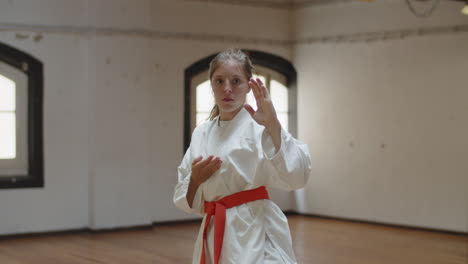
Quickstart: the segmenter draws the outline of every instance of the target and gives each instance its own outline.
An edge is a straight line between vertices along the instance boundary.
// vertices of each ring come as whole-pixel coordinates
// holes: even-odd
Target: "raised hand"
[[[222,162],[219,157],[210,156],[204,160],[201,160],[204,158],[200,156],[200,157],[196,158],[192,163],[192,170],[191,181],[195,183],[196,185],[200,185],[213,175],[221,166]]]
[[[281,143],[281,125],[277,117],[276,112],[271,99],[269,92],[265,86],[259,78],[255,79],[251,78],[249,82],[249,85],[252,89],[257,105],[257,112],[248,104],[244,105],[244,107],[250,114],[255,121],[259,124],[264,126],[272,138],[274,144],[277,151],[280,149]]]
[[[244,107],[250,114],[255,121],[259,124],[265,126],[269,130],[274,127],[277,127],[279,124],[274,106],[273,105],[269,92],[265,86],[259,78],[255,79],[253,78],[249,80],[249,85],[252,89],[257,105],[257,112],[248,104],[244,105]]]

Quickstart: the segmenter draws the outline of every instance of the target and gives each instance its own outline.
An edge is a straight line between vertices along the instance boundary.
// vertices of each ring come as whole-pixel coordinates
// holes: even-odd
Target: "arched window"
[[[42,112],[42,101],[43,75],[42,64],[36,59],[29,55],[9,46],[0,43],[0,188],[12,188],[43,187]]]
[[[254,77],[260,78],[265,84],[271,95],[272,100],[283,128],[287,130],[296,136],[296,72],[291,64],[283,58],[267,53],[255,51],[247,51],[255,68],[255,73]],[[208,76],[208,70],[210,61],[214,58],[215,54],[196,62],[186,69],[185,74],[185,117],[184,144],[185,150],[189,147],[192,130],[199,124],[207,119],[214,104],[214,100]],[[247,96],[247,102],[256,108],[255,100],[251,91]]]

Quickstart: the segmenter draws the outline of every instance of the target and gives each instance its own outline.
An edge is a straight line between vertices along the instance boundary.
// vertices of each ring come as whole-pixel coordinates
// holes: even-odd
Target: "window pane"
[[[15,111],[16,100],[15,99],[15,83],[11,80],[0,74],[0,111]]]
[[[275,80],[271,80],[271,84],[270,91],[272,100],[276,110],[279,112],[288,112],[288,91],[286,87],[282,84]]]
[[[0,159],[14,159],[16,156],[16,122],[14,113],[7,113],[3,112],[5,113],[0,113]]]
[[[254,74],[253,73],[253,78],[256,78],[254,79],[258,78],[262,81],[264,85],[266,85],[267,88],[269,86],[266,84],[266,80],[265,76]]]
[[[288,113],[277,113],[278,118],[281,124],[284,129],[284,130],[288,131]]]
[[[196,89],[196,100],[197,98],[196,107],[196,111],[199,112],[210,112],[212,109],[214,105],[214,100],[213,93],[211,87],[210,81],[206,79],[206,81],[198,85]],[[198,120],[197,123],[198,125]]]

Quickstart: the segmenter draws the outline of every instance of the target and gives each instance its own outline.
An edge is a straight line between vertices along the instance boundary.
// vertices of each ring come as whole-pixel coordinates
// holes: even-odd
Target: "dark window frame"
[[[28,78],[27,84],[28,94],[28,112],[27,117],[28,129],[27,133],[28,149],[28,172],[26,175],[0,176],[0,189],[31,188],[40,188],[44,187],[43,130],[43,65],[39,60],[28,54],[6,44],[0,43],[0,61],[1,61],[25,73]]]
[[[292,135],[296,137],[297,135],[297,73],[293,65],[288,60],[276,55],[264,52],[253,50],[249,50],[245,49],[244,51],[248,54],[253,64],[262,66],[278,72],[286,77],[286,85],[288,88],[288,104],[290,109],[288,123],[289,121],[289,130]],[[184,153],[189,147],[191,139],[191,128],[190,124],[191,110],[190,104],[191,102],[191,81],[193,77],[209,69],[209,64],[217,54],[216,53],[197,61],[185,69],[184,76]]]

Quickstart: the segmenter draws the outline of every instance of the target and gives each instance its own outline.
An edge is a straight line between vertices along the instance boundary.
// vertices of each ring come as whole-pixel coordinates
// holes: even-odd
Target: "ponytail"
[[[218,105],[215,104],[211,111],[209,116],[208,119],[209,120],[213,120],[217,117],[220,115],[218,114],[220,114]]]

